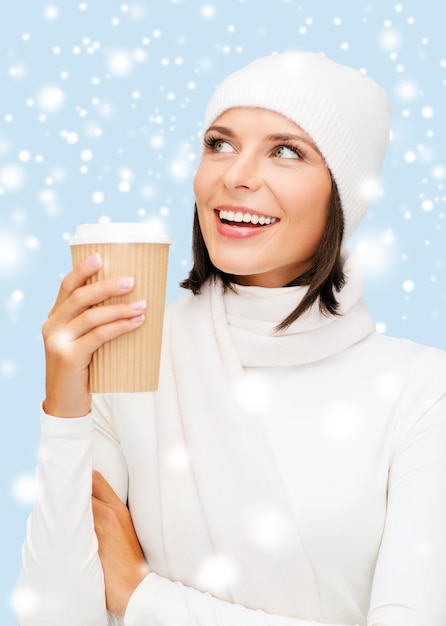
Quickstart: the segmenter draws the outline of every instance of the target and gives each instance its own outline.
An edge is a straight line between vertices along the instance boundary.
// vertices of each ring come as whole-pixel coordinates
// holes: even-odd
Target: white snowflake
[[[66,98],[64,91],[59,87],[55,85],[50,85],[41,88],[36,95],[36,102],[39,108],[46,113],[52,113],[60,110],[63,105],[64,105]]]
[[[115,50],[109,54],[106,60],[108,70],[110,71],[112,75],[119,77],[123,77],[128,75],[132,72],[133,68],[133,59],[132,54],[125,50]]]

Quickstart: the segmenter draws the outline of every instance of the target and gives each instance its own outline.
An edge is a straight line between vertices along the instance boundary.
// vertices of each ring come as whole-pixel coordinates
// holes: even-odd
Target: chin
[[[220,271],[227,274],[239,273],[239,264],[233,259],[228,258],[228,255],[222,255],[210,254],[210,259],[213,265]]]
[[[261,263],[261,259],[256,259],[254,255],[247,250],[242,250],[235,247],[232,249],[221,249],[221,246],[214,246],[212,251],[208,250],[210,258],[214,266],[224,273],[231,275],[249,275],[254,273],[258,273],[262,271]]]
[[[239,277],[248,276],[254,273],[258,273],[251,267],[245,267],[238,263],[230,262],[221,262],[217,259],[211,259],[213,264],[219,271],[230,276]]]

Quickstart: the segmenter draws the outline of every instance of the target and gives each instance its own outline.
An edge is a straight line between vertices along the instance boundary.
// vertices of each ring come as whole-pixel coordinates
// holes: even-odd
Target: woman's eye
[[[217,140],[214,144],[214,150],[217,152],[232,152],[232,148],[230,144],[227,142],[223,140]]]
[[[284,146],[280,146],[275,149],[274,154],[275,157],[280,158],[292,159],[296,159],[300,158],[300,156],[297,151],[291,148]]]

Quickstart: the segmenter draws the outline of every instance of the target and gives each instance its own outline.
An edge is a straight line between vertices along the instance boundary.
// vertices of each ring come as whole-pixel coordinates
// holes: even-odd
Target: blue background
[[[231,0],[204,2],[188,0],[52,2],[16,0],[1,12],[0,31],[0,379],[2,434],[0,446],[2,519],[0,569],[0,623],[5,626],[16,623],[10,608],[10,595],[20,567],[20,551],[32,498],[32,478],[39,436],[39,406],[44,390],[44,365],[41,326],[56,296],[60,279],[71,268],[67,239],[78,223],[102,220],[161,222],[173,238],[169,274],[168,301],[181,294],[177,283],[186,275],[190,260],[190,235],[193,200],[192,180],[197,161],[199,132],[204,108],[214,88],[226,74],[258,56],[292,49],[322,52],[341,62],[363,69],[387,89],[393,112],[393,136],[382,172],[380,193],[350,245],[361,254],[366,278],[366,299],[379,331],[446,348],[445,211],[445,118],[446,54],[440,7],[436,0],[412,3],[293,0]]]

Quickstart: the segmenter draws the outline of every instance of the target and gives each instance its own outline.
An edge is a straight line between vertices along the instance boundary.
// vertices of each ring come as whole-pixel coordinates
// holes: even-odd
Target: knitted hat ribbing
[[[390,110],[384,90],[373,80],[359,71],[337,63],[320,54],[289,52],[260,58],[230,75],[218,86],[207,107],[204,118],[203,131],[207,130],[214,120],[227,110],[236,107],[259,107],[280,113],[299,125],[314,141],[325,160],[336,182],[340,196],[345,220],[344,243],[349,239],[364,216],[373,196],[380,169],[389,140],[390,126]]]

